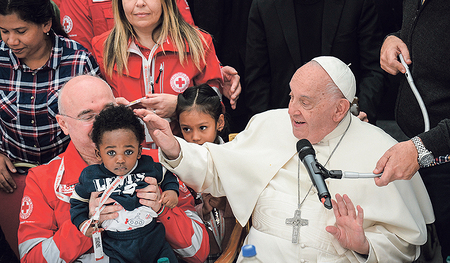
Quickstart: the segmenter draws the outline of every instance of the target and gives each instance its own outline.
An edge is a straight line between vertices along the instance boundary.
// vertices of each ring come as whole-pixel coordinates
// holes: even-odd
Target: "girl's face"
[[[32,59],[35,54],[41,54],[40,50],[46,48],[46,33],[50,31],[52,25],[51,21],[43,24],[37,24],[20,19],[16,12],[8,15],[0,15],[0,27],[2,39],[17,57],[21,59]]]
[[[195,109],[190,109],[192,110],[182,112],[179,116],[179,121],[183,136],[186,141],[194,143],[201,145],[206,142],[214,142],[217,136],[217,132],[222,130],[224,126],[224,116],[225,115],[221,114],[217,123],[211,115]]]
[[[128,129],[120,129],[106,132],[102,136],[101,143],[96,150],[96,155],[99,160],[103,162],[104,166],[110,171],[116,175],[124,175],[131,171],[137,161],[141,156],[141,147],[134,133]]]
[[[137,33],[152,33],[154,29],[159,23],[160,18],[162,14],[162,9],[161,0],[123,0],[122,3],[123,9],[127,19]]]

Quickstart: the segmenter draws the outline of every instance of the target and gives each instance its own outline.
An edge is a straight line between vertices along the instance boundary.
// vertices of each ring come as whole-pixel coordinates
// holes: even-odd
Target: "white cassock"
[[[249,123],[244,131],[237,135],[233,141],[222,145],[208,143],[202,146],[189,143],[177,138],[181,146],[181,154],[177,160],[168,160],[160,154],[161,163],[176,174],[188,185],[198,192],[209,192],[216,196],[226,195],[237,220],[244,226],[252,214],[252,228],[244,243],[256,245],[258,257],[266,262],[412,262],[419,253],[419,245],[424,244],[427,238],[426,223],[432,223],[434,219],[432,207],[421,177],[417,174],[410,181],[396,181],[385,187],[376,186],[373,179],[326,179],[328,189],[333,198],[336,193],[348,195],[355,206],[360,205],[364,210],[364,224],[365,234],[370,244],[369,257],[365,258],[340,246],[336,239],[324,229],[329,225],[334,225],[335,219],[333,211],[325,208],[319,200],[315,187],[307,194],[312,184],[304,165],[300,164],[300,200],[306,198],[301,207],[301,217],[308,220],[308,226],[301,226],[297,244],[292,243],[293,226],[286,224],[286,219],[293,217],[298,205],[298,157],[296,146],[298,139],[294,137],[287,109],[269,111],[255,116]],[[325,167],[330,170],[339,170],[366,173],[372,172],[378,160],[396,141],[382,130],[348,114],[335,129],[317,144],[313,145],[318,162],[324,165],[348,126],[349,127],[341,142]]]

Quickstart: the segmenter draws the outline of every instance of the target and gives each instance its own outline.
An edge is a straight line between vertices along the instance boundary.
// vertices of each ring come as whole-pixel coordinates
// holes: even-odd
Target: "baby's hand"
[[[168,191],[164,191],[161,196],[162,204],[169,208],[174,208],[178,203],[178,197],[177,193],[173,190],[166,190]]]
[[[96,227],[96,223],[98,223],[98,221],[92,221],[90,225],[86,231],[87,232],[83,234],[88,237],[92,237],[92,235],[97,228]],[[88,220],[84,221],[79,227],[80,232],[81,230],[81,229],[86,222]],[[101,233],[104,229],[102,228],[98,228],[98,229]]]

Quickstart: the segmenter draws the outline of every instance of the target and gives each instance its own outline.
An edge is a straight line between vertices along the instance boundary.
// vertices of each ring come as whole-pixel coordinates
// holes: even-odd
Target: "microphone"
[[[318,195],[319,199],[327,209],[332,209],[331,197],[329,193],[323,177],[322,172],[317,161],[315,157],[315,151],[312,146],[310,142],[306,139],[301,139],[303,140],[298,141],[296,145],[300,160],[302,161],[308,172],[311,180],[318,191]]]

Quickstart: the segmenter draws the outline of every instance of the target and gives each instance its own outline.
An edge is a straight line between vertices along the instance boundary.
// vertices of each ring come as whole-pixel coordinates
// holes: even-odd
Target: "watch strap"
[[[420,166],[421,167],[425,167],[429,165],[429,163],[423,163],[423,162],[422,158],[426,155],[430,155],[432,160],[433,159],[434,159],[432,152],[429,151],[424,145],[421,140],[418,136],[414,136],[416,137],[411,138],[411,140],[414,144],[418,153],[418,162]]]

